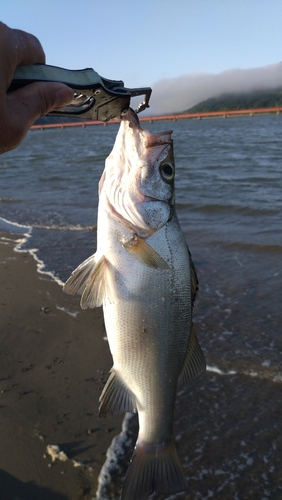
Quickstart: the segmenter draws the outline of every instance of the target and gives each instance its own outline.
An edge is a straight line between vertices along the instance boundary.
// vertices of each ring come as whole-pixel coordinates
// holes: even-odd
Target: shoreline
[[[81,498],[95,498],[97,479],[106,456],[106,452],[114,436],[120,433],[122,418],[98,419],[98,400],[112,363],[108,345],[105,339],[102,309],[80,312],[79,298],[64,294],[54,279],[46,274],[38,274],[36,260],[27,252],[13,250],[21,236],[0,231],[0,263],[1,283],[0,300],[1,314],[0,337],[0,449],[0,500],[20,499],[37,500],[41,499],[66,500]],[[70,460],[52,462],[51,457],[46,455],[47,445],[58,445]]]
[[[9,220],[0,217],[0,223],[4,228],[0,226],[0,240],[2,240],[2,243],[10,240],[15,243],[13,249],[15,252],[27,254],[32,257],[36,264],[37,272],[40,274],[50,277],[51,280],[55,281],[58,285],[62,287],[63,283],[61,279],[55,276],[53,272],[46,270],[45,262],[38,258],[37,253],[38,249],[34,248],[24,249],[22,247],[28,240],[32,235],[32,229],[33,229],[31,225],[25,225],[9,221]],[[16,240],[11,240],[14,236]]]

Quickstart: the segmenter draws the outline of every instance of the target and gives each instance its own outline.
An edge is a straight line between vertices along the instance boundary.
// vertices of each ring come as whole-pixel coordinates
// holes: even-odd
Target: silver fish
[[[177,387],[205,371],[205,360],[193,328],[192,311],[198,283],[195,269],[175,212],[174,195],[174,182],[175,170],[171,132],[152,134],[141,128],[137,116],[131,109],[124,113],[112,152],[106,160],[106,165],[99,184],[97,251],[74,271],[64,287],[64,291],[71,294],[81,294],[81,307],[85,309],[103,305],[105,324],[110,348],[114,364],[100,398],[99,415],[138,411],[139,431],[136,447],[123,485],[122,500],[144,500],[154,491],[165,494],[175,493],[186,489],[185,475],[176,450],[173,432],[173,417]]]

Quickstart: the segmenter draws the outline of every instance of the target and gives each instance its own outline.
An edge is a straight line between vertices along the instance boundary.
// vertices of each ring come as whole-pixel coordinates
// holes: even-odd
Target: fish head
[[[172,131],[153,134],[141,128],[137,115],[130,109],[124,113],[112,152],[106,160],[106,165],[99,187],[100,195],[105,193],[110,210],[126,224],[132,228],[141,236],[152,234],[166,224],[171,218],[174,208],[174,178],[175,170],[173,152],[173,143],[171,137]]]

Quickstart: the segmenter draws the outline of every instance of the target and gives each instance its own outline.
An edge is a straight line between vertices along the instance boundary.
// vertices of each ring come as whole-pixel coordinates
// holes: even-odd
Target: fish
[[[172,131],[153,134],[142,128],[135,112],[130,109],[124,112],[112,151],[106,160],[104,170],[99,183],[99,196],[97,230],[97,251],[73,271],[63,288],[66,293],[81,295],[80,305],[84,309],[103,306],[104,321],[113,362],[113,366],[100,398],[99,416],[138,411],[139,431],[135,448],[124,481],[121,496],[122,500],[144,500],[155,491],[166,495],[187,490],[187,484],[184,471],[176,447],[173,431],[173,416],[177,391],[180,386],[203,373],[206,367],[205,359],[194,330],[192,314],[198,287],[198,278],[185,238],[179,224],[175,208],[175,166],[173,148]]]

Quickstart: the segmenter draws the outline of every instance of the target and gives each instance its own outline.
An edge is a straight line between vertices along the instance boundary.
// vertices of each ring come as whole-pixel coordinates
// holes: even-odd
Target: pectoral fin
[[[164,270],[168,270],[171,268],[164,259],[142,238],[135,234],[131,238],[127,239],[123,239],[121,242],[123,246],[126,250],[129,253],[140,262],[145,265],[152,268]]]
[[[106,257],[102,256],[91,275],[82,295],[80,304],[82,309],[93,308],[101,306],[103,302],[103,300],[107,295],[107,275],[108,269]]]
[[[196,378],[204,372],[206,368],[206,362],[200,346],[192,323],[190,335],[185,358],[183,366],[182,371],[179,378],[179,384],[183,385],[189,380]]]
[[[63,291],[69,294],[74,295],[82,295],[86,285],[89,280],[91,275],[94,270],[96,265],[96,261],[95,254],[91,256],[77,267],[73,272],[63,287]]]
[[[108,266],[106,258],[103,255],[96,264],[95,254],[93,255],[79,266],[72,274],[63,287],[63,291],[72,295],[77,294],[82,295],[80,304],[82,309],[98,307],[102,305],[104,299],[107,294],[106,290]]]
[[[100,404],[99,409],[99,416],[105,416],[109,414],[115,414],[129,412],[136,412],[136,402],[134,394],[130,391],[120,379],[114,369],[112,369],[110,375],[99,399]]]

